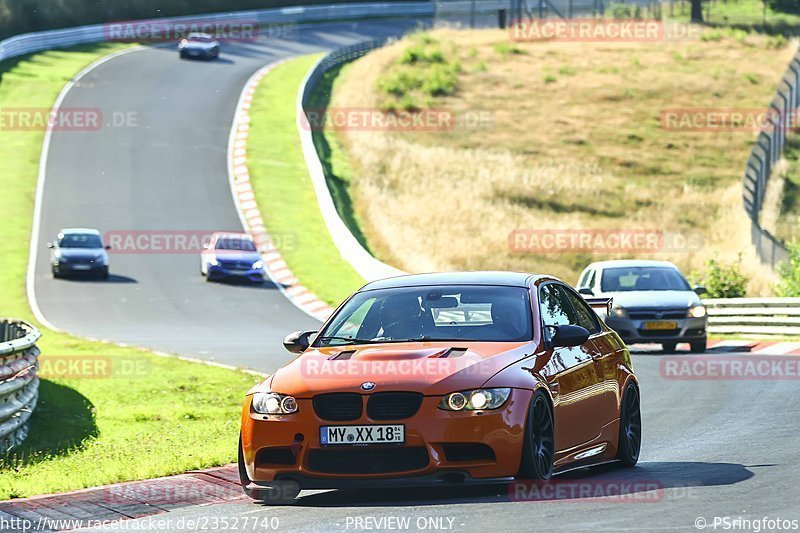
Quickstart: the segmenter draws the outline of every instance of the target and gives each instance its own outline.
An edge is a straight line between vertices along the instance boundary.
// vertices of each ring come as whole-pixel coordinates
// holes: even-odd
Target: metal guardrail
[[[322,216],[336,246],[343,258],[349,262],[360,276],[369,281],[405,274],[406,273],[382,262],[370,254],[354,236],[339,215],[327,184],[325,173],[314,143],[313,133],[306,118],[305,111],[315,88],[327,71],[362,56],[372,50],[385,44],[386,39],[378,39],[364,42],[338,49],[324,56],[309,72],[300,87],[296,104],[297,128],[300,138],[305,161],[313,184]]]
[[[35,344],[41,335],[37,329],[26,322],[9,320],[1,320],[0,325],[0,454],[4,454],[24,440],[28,433],[28,422],[37,402],[39,380],[37,376],[39,351]]]
[[[261,25],[294,24],[366,18],[382,18],[400,16],[432,17],[434,13],[433,3],[428,2],[389,2],[381,3],[339,4],[315,6],[295,6],[289,7],[165,18],[157,19],[159,23],[201,22],[205,21],[222,23],[228,22],[254,21]],[[109,31],[109,24],[98,24],[72,28],[23,34],[0,41],[0,61],[40,51],[106,41]]]
[[[793,126],[800,101],[800,49],[798,49],[781,81],[776,95],[769,107],[769,114],[767,121],[757,137],[754,147],[748,160],[743,181],[743,196],[744,208],[751,221],[751,240],[761,261],[770,264],[774,269],[779,263],[788,261],[788,253],[785,245],[767,230],[761,227],[759,220],[762,209],[768,181],[775,165],[779,161],[787,139],[787,135]]]
[[[732,298],[728,299],[709,299],[704,301],[708,311],[709,322],[708,333],[766,335],[781,335],[785,336],[800,335],[800,298]]]

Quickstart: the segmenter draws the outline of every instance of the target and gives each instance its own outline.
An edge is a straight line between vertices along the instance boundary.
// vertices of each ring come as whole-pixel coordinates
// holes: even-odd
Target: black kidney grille
[[[318,417],[324,420],[335,421],[352,421],[360,418],[363,410],[363,402],[360,394],[352,393],[331,393],[314,396],[313,400],[313,407]]]
[[[367,416],[373,420],[399,420],[411,417],[419,410],[423,399],[423,395],[418,393],[406,392],[383,392],[370,395],[367,405]]]

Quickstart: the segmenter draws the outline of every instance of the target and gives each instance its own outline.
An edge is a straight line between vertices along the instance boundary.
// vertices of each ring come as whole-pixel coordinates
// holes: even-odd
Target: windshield
[[[319,346],[374,342],[445,341],[477,341],[512,342],[532,340],[532,317],[527,289],[515,287],[465,286],[426,286],[363,291],[353,296],[337,314],[327,328],[320,333],[315,344]]]
[[[186,39],[192,42],[196,42],[207,43],[213,41],[213,37],[208,35],[189,34]]]
[[[622,267],[620,268],[611,268],[603,270],[601,281],[601,292],[650,291],[690,291],[691,287],[678,270],[670,267]]]
[[[97,235],[93,234],[65,234],[59,242],[59,247],[64,248],[102,248],[103,246],[101,238]]]
[[[250,251],[256,251],[256,248],[252,240],[232,237],[233,238],[223,238],[218,240],[214,249],[221,250]]]

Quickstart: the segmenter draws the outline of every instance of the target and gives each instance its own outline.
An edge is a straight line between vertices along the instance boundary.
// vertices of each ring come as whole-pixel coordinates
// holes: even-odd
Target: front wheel
[[[663,342],[665,343],[661,343],[662,349],[662,351],[667,352],[675,352],[677,346],[677,342]]]
[[[540,391],[535,393],[528,411],[521,464],[519,475],[520,479],[543,480],[548,480],[552,477],[554,466],[554,428],[552,411],[545,394]]]
[[[290,505],[296,502],[296,497],[300,494],[300,489],[297,483],[289,481],[283,481],[273,482],[271,487],[257,488],[252,488],[244,463],[241,439],[240,435],[238,449],[238,469],[240,480],[244,493],[252,499],[268,505]]]
[[[627,386],[623,395],[622,403],[620,411],[620,428],[619,433],[617,457],[625,467],[633,467],[638,461],[641,444],[641,417],[639,392],[636,386],[632,383]]]
[[[691,353],[703,353],[706,351],[707,341],[706,339],[701,339],[703,340],[693,341],[690,342],[690,349]]]

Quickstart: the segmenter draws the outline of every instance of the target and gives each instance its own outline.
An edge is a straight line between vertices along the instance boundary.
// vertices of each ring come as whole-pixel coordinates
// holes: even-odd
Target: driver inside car
[[[425,335],[425,311],[421,308],[418,297],[413,294],[396,294],[387,297],[380,303],[380,316],[382,332],[380,336],[384,339],[393,340],[419,339]]]

